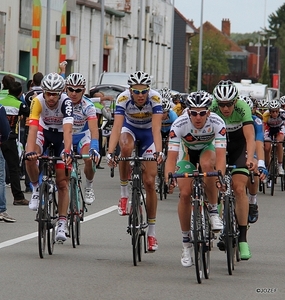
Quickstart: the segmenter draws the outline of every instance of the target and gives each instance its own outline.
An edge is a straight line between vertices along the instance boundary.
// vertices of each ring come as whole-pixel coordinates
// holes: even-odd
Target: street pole
[[[203,37],[203,4],[204,0],[201,0],[201,18],[200,22],[199,41],[199,49],[198,66],[198,74],[197,85],[197,89],[198,91],[201,90],[202,74],[202,55]]]
[[[46,30],[46,35],[45,60],[45,73],[48,74],[50,69],[50,22],[51,14],[50,9],[51,11],[51,6],[50,1],[47,1],[47,3],[46,10],[47,8],[46,15],[46,25],[47,23]]]
[[[100,40],[99,63],[98,62],[99,68],[98,66],[99,73],[100,75],[103,71],[103,66],[104,48],[104,28],[105,8],[104,10],[105,4],[105,0],[101,0],[101,26],[100,35],[101,39]]]
[[[257,78],[259,78],[259,74],[260,66],[259,67],[260,63],[260,45],[261,47],[260,39],[260,35],[259,35],[257,47],[258,47],[257,52],[257,73],[256,71],[257,75]]]

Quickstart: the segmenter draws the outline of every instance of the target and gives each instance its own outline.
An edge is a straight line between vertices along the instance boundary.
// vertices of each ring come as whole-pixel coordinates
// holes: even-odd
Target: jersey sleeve
[[[32,101],[30,109],[29,121],[29,125],[33,125],[37,126],[39,125],[39,121],[42,110],[42,106],[41,103],[37,97],[35,97]]]

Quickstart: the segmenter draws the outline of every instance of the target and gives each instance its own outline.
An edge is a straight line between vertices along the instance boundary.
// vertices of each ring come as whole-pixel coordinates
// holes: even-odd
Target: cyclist
[[[97,164],[100,158],[99,151],[99,145],[98,140],[99,136],[96,113],[96,109],[91,101],[86,97],[84,95],[86,88],[86,81],[82,74],[78,73],[72,73],[65,79],[66,88],[66,92],[73,104],[73,113],[74,117],[73,132],[73,139],[72,144],[76,147],[76,151],[81,154],[89,154],[96,164]],[[85,164],[84,171],[86,179],[85,193],[84,202],[87,204],[93,204],[95,197],[93,186],[93,180],[95,172],[93,168],[93,164],[91,159],[84,159]]]
[[[257,108],[259,112],[263,115],[263,114],[267,109],[268,111],[269,100],[266,98],[258,100]]]
[[[158,249],[157,240],[155,234],[155,228],[157,204],[157,196],[155,186],[155,180],[157,173],[157,163],[162,163],[163,155],[161,151],[162,147],[161,131],[162,115],[162,110],[160,94],[150,88],[151,80],[149,74],[141,71],[133,72],[129,77],[128,84],[130,88],[120,94],[117,99],[114,122],[110,138],[107,159],[109,166],[115,166],[112,156],[118,142],[121,150],[121,156],[126,157],[132,154],[136,140],[140,141],[139,156],[151,157],[155,154],[157,158],[157,162],[151,161],[143,163],[143,181],[146,192],[146,204],[148,215],[148,235],[147,239],[149,251],[154,251]],[[121,190],[121,197],[119,201],[118,210],[119,215],[124,215],[128,214],[128,201],[129,195],[128,186],[129,162],[120,162],[119,167]]]
[[[180,116],[186,107],[184,98],[182,96],[179,92],[178,94],[173,95],[172,98],[172,102],[175,104],[173,108],[172,107],[173,111],[178,115],[176,116]]]
[[[177,114],[171,109],[171,105],[169,100],[166,98],[162,98],[162,111],[163,109],[162,123],[161,132],[162,138],[167,138],[172,124],[177,118]]]
[[[255,98],[251,96],[249,96],[249,100],[250,99],[252,103],[252,107],[251,112],[252,110],[252,115],[257,117],[261,119],[262,121],[263,119],[263,115],[258,109],[258,100]]]
[[[29,208],[35,211],[37,210],[39,201],[39,170],[37,164],[37,159],[46,149],[49,144],[53,142],[54,148],[54,155],[58,156],[62,155],[64,161],[68,166],[72,161],[71,155],[72,137],[73,115],[73,108],[71,100],[63,92],[65,85],[64,79],[56,73],[50,73],[42,78],[41,86],[44,92],[36,96],[32,101],[31,106],[31,110],[29,118],[29,131],[26,148],[26,167],[33,187],[33,191],[29,205]],[[65,166],[63,161],[58,161],[56,165],[56,181],[58,192],[58,209],[59,217],[58,226],[56,234],[56,240],[66,241],[66,237],[65,232],[67,211],[69,203],[69,179],[65,174]]]
[[[186,101],[187,108],[185,112],[172,124],[169,139],[168,154],[165,169],[165,176],[168,176],[169,172],[174,172],[176,167],[178,173],[190,172],[196,169],[196,165],[198,162],[203,172],[207,172],[214,171],[215,167],[224,173],[226,166],[226,131],[224,122],[219,116],[214,113],[210,113],[209,108],[211,104],[212,96],[208,93],[203,91],[200,91],[189,94]],[[192,260],[191,256],[192,246],[190,242],[191,194],[191,184],[189,184],[189,179],[179,179],[177,180],[180,192],[180,196],[178,206],[178,212],[183,240],[183,247],[181,259],[181,263],[184,267],[188,267],[192,265]],[[219,231],[224,227],[218,213],[217,204],[218,196],[216,186],[216,178],[209,177],[205,179],[205,188],[209,203],[210,218],[213,231]],[[172,193],[172,187],[169,192]],[[179,151],[183,152],[180,155]]]
[[[249,96],[239,96],[239,99],[246,102],[249,106],[252,112],[252,118],[254,122],[255,137],[256,149],[256,156],[258,160],[258,168],[260,176],[260,180],[263,181],[267,179],[268,172],[265,166],[264,157],[264,137],[263,124],[260,118],[253,114],[254,108],[253,102]],[[248,223],[255,223],[258,218],[258,214],[257,195],[258,187],[259,183],[256,179],[252,185],[251,180],[249,177],[247,186],[249,194],[248,196],[249,200],[249,210]]]
[[[264,130],[264,141],[272,141],[273,136],[276,136],[276,140],[279,142],[283,142],[284,140],[285,127],[284,126],[285,115],[285,111],[279,107],[281,107],[280,101],[277,99],[273,99],[269,101],[269,109],[263,114]],[[278,171],[279,175],[284,175],[284,170],[282,165],[283,163],[283,144],[278,142],[277,148]],[[264,147],[265,153],[265,162],[267,167],[268,167],[270,159],[271,147],[271,143],[266,142]]]
[[[225,121],[227,130],[227,162],[231,165],[236,165],[237,167],[232,174],[233,189],[236,199],[236,205],[235,210],[240,233],[239,236],[239,247],[240,255],[242,260],[248,260],[252,255],[247,240],[247,232],[249,205],[246,190],[248,180],[249,170],[253,172],[256,168],[256,160],[254,159],[255,147],[255,136],[253,122],[250,108],[245,102],[237,99],[238,95],[238,91],[233,82],[229,80],[225,81],[221,80],[214,89],[213,93],[214,99],[210,109],[218,114]],[[224,251],[222,240],[218,245],[220,250]]]

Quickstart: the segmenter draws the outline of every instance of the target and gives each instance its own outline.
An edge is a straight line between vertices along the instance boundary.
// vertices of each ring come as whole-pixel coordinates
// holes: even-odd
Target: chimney
[[[222,33],[228,36],[229,38],[230,36],[230,31],[231,33],[230,28],[230,20],[228,19],[223,19],[222,22]]]

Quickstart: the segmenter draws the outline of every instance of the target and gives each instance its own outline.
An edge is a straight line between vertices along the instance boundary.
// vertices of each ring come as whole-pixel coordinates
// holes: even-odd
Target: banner
[[[272,77],[272,87],[278,89],[279,87],[279,75],[278,73],[274,73]]]
[[[38,72],[39,55],[40,45],[40,39],[41,19],[41,0],[33,0],[32,13],[32,74],[34,74]]]
[[[61,19],[61,25],[60,38],[60,42],[59,59],[59,63],[60,63],[66,60],[66,0],[63,5]]]

